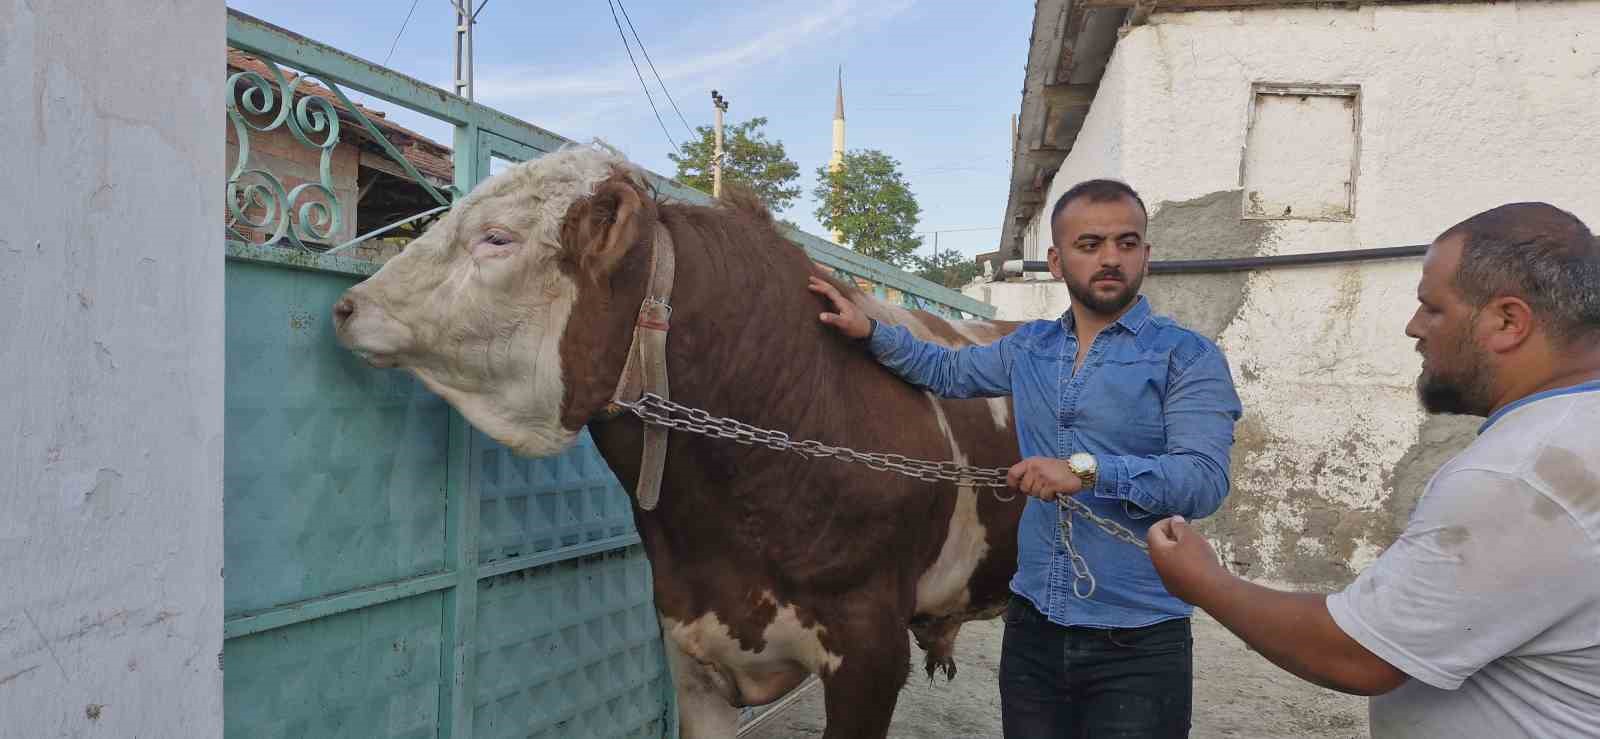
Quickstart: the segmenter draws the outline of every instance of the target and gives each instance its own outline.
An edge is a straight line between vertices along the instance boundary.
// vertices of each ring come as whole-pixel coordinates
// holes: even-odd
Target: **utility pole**
[[[487,4],[488,0],[484,0],[474,11],[471,6],[474,0],[450,0],[456,11],[456,22],[454,32],[454,89],[456,94],[469,100],[473,100],[473,42],[472,29],[477,15]]]
[[[714,109],[714,144],[713,167],[713,197],[720,198],[722,188],[722,173],[724,157],[723,141],[724,114],[728,107],[728,101],[721,96],[717,90],[711,90]]]

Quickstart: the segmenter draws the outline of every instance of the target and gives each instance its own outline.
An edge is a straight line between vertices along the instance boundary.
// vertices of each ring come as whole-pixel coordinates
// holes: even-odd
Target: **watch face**
[[[1080,452],[1072,455],[1067,459],[1068,463],[1075,472],[1080,473],[1092,473],[1097,471],[1097,461],[1091,454]]]

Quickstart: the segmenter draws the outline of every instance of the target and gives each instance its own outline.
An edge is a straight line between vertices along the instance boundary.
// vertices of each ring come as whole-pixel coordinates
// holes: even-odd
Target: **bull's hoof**
[[[953,657],[947,656],[938,656],[930,652],[925,655],[925,667],[930,684],[934,682],[936,672],[942,671],[948,682],[953,680],[956,674],[957,668]]]

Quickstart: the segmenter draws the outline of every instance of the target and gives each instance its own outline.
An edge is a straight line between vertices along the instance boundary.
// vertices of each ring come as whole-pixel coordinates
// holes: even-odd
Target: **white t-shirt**
[[[1493,416],[1472,445],[1443,466],[1429,483],[1402,536],[1345,590],[1328,596],[1327,607],[1340,629],[1412,679],[1369,704],[1372,737],[1422,738],[1600,737],[1600,382],[1533,396]]]

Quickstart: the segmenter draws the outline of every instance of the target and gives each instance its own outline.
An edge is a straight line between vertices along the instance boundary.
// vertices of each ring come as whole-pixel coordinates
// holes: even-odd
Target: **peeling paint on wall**
[[[1200,524],[1236,573],[1320,589],[1341,588],[1401,533],[1428,480],[1441,465],[1471,442],[1481,419],[1457,416],[1426,416],[1415,440],[1393,465],[1381,466],[1370,463],[1393,453],[1377,446],[1382,440],[1352,425],[1333,444],[1310,450],[1291,434],[1273,433],[1264,417],[1265,409],[1248,412],[1237,428],[1233,456],[1234,488],[1222,513]],[[1382,493],[1371,505],[1350,505],[1351,479]]]
[[[1227,259],[1264,255],[1274,232],[1269,221],[1241,220],[1242,190],[1213,193],[1185,201],[1163,201],[1153,205],[1147,236],[1152,245],[1151,260]],[[1146,279],[1143,291],[1157,311],[1213,340],[1233,321],[1244,302],[1248,272],[1209,274],[1152,275]]]
[[[1429,481],[1436,471],[1473,441],[1484,419],[1474,417],[1451,415],[1431,415],[1426,418],[1419,430],[1417,440],[1405,452],[1385,481],[1385,487],[1393,491],[1384,501],[1384,519],[1378,522],[1381,527],[1375,529],[1375,534],[1384,541],[1391,541],[1401,533]]]

